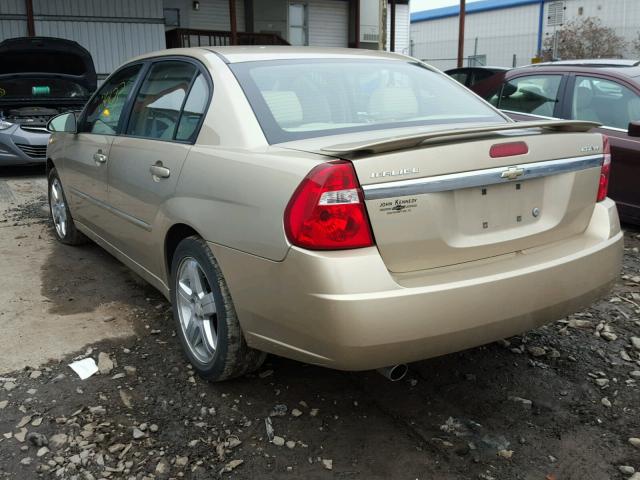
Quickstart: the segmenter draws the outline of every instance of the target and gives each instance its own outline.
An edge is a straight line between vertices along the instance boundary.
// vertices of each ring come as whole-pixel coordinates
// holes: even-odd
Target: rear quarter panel
[[[186,161],[174,196],[164,206],[165,215],[170,221],[166,224],[184,223],[191,226],[208,241],[276,261],[282,260],[286,255],[289,245],[284,232],[283,221],[284,210],[293,193],[307,173],[320,161],[320,157],[274,148],[269,148],[256,151],[210,146],[195,146]]]

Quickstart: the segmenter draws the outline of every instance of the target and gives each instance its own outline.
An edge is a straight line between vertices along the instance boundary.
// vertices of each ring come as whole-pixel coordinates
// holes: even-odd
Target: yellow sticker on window
[[[110,112],[109,109],[105,108],[103,111],[103,116],[107,116],[106,117],[110,116]]]

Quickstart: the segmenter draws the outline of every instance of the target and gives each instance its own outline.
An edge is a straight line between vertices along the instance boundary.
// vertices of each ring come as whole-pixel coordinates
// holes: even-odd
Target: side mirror
[[[58,132],[73,133],[77,133],[77,122],[75,113],[71,112],[60,114],[50,119],[46,127],[49,132],[54,133]]]
[[[635,121],[628,124],[628,135],[631,137],[640,137],[640,121]]]

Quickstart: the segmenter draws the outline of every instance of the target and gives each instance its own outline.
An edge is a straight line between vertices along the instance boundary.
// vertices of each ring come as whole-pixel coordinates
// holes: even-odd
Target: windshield
[[[230,65],[245,93],[270,144],[292,140],[352,132],[412,126],[454,123],[503,122],[507,121],[477,97],[445,75],[430,70],[419,64],[392,60],[375,60],[331,59],[246,62]]]
[[[71,80],[65,79],[40,77],[36,78],[23,78],[5,79],[0,78],[0,101],[7,100],[13,100],[57,98],[77,98],[79,99],[88,97],[90,92],[83,86]]]

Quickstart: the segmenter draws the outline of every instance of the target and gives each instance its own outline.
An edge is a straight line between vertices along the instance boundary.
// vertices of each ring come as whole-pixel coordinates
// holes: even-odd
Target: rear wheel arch
[[[171,278],[171,266],[176,249],[180,242],[186,238],[192,236],[196,236],[203,237],[192,227],[183,223],[179,223],[171,226],[165,236],[164,246],[165,258],[165,267],[167,280]]]
[[[176,330],[186,356],[198,373],[207,380],[220,381],[244,375],[259,368],[267,355],[248,346],[238,319],[235,307],[223,275],[217,262],[206,241],[196,234],[188,236],[180,241],[172,256],[170,280],[171,301]],[[171,240],[179,238],[178,233],[183,233],[192,228],[185,225],[186,229],[177,226]]]

